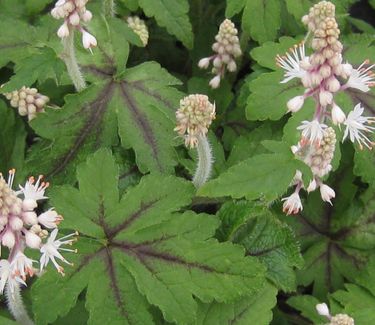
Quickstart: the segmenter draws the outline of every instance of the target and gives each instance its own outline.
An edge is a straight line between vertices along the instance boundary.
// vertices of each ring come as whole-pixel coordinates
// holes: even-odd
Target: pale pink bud
[[[335,125],[343,123],[345,121],[346,117],[344,113],[340,107],[334,103],[332,107],[331,116],[332,116],[332,120]]]
[[[25,234],[26,245],[31,248],[35,249],[39,249],[41,244],[41,238],[32,232],[30,231],[26,231]]]
[[[216,76],[210,80],[209,85],[214,89],[218,88],[220,84],[221,79],[219,75]]]
[[[58,37],[60,38],[64,38],[69,36],[69,29],[66,23],[65,23],[61,25],[57,32]]]
[[[236,71],[237,67],[237,66],[234,60],[233,60],[229,62],[227,66],[228,70],[231,72],[232,72]]]
[[[12,231],[8,230],[7,230],[3,236],[2,239],[2,243],[5,247],[6,246],[11,249],[14,246],[15,242],[15,236]]]
[[[5,226],[8,222],[8,218],[5,216],[1,216],[0,219],[0,226]]]
[[[341,65],[346,76],[349,76],[351,73],[353,69],[352,65],[348,63],[343,64]]]
[[[57,212],[53,210],[49,210],[49,211],[42,213],[38,218],[38,222],[47,228],[53,229],[54,227],[55,229],[62,219],[62,217],[61,216],[57,214]]]
[[[333,93],[338,91],[339,89],[340,91],[341,86],[339,82],[335,77],[331,77],[328,81],[327,83],[328,89],[330,92],[334,92]]]
[[[326,303],[316,304],[316,309],[319,315],[328,317],[329,318],[332,316],[330,315],[328,307]]]
[[[203,58],[199,61],[198,66],[199,68],[203,69],[207,69],[210,63],[210,58]]]
[[[310,180],[309,186],[307,188],[307,192],[309,193],[313,191],[315,191],[315,190],[317,186],[316,180],[314,178],[311,182]]]
[[[37,206],[37,204],[36,200],[32,199],[24,199],[22,203],[22,207],[24,211],[30,211],[34,210]]]
[[[10,226],[14,231],[18,231],[22,229],[23,227],[23,222],[20,218],[16,217],[11,217],[10,222],[9,221],[10,225]]]
[[[304,96],[296,96],[288,101],[287,105],[288,109],[288,112],[292,112],[294,113],[298,111],[302,108],[305,99]]]
[[[34,225],[38,223],[38,221],[36,213],[32,211],[26,211],[28,212],[24,212],[22,216],[25,223],[29,225]]]
[[[97,41],[95,37],[86,31],[84,29],[82,32],[82,43],[85,49],[91,49],[89,48],[97,46]]]
[[[326,202],[328,202],[332,205],[331,199],[335,197],[335,191],[327,185],[323,184],[321,184],[320,187],[320,191],[322,200]]]
[[[83,16],[81,16],[84,22],[88,22],[92,19],[92,15],[91,11],[87,10],[85,10],[85,12],[81,15]]]
[[[75,11],[71,16],[70,14],[69,20],[70,24],[74,26],[75,26],[79,25],[80,21],[80,19],[79,14]]]
[[[333,100],[333,96],[331,92],[322,90],[319,94],[319,96],[320,104],[325,107],[326,106],[329,104],[331,104]]]

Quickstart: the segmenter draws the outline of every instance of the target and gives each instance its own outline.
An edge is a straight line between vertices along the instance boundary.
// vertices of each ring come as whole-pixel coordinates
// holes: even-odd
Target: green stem
[[[198,151],[198,163],[196,171],[193,178],[193,183],[196,188],[200,188],[209,178],[211,173],[213,161],[212,150],[207,138],[205,135],[199,135],[198,138],[197,153]]]
[[[17,283],[14,284],[13,290],[10,289],[10,286],[8,282],[5,289],[5,293],[7,300],[8,307],[11,313],[19,324],[22,325],[34,325],[34,323],[30,318],[27,313],[26,309],[24,305],[21,297],[19,284]]]
[[[76,57],[74,43],[74,30],[71,28],[69,36],[63,39],[63,44],[64,50],[63,59],[67,67],[68,73],[77,91],[80,91],[86,88],[86,83],[80,70]]]
[[[103,12],[105,17],[114,17],[115,15],[115,5],[114,0],[103,0]]]

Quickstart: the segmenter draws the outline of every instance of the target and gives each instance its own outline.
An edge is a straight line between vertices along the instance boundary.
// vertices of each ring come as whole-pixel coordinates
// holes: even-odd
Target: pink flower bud
[[[11,230],[7,230],[3,236],[2,239],[2,243],[5,247],[6,246],[11,249],[12,248],[14,247],[15,241],[15,236]]]
[[[32,211],[37,207],[37,203],[36,200],[32,199],[24,199],[22,203],[22,207],[24,211]]]
[[[25,234],[26,245],[31,248],[35,249],[39,249],[41,244],[41,238],[35,234],[30,231],[26,231]]]
[[[74,26],[78,26],[80,22],[80,18],[78,13],[76,12],[74,12],[71,16],[70,14],[69,20],[70,24]]]
[[[218,88],[220,84],[221,79],[219,75],[216,76],[210,80],[209,85],[214,89]]]
[[[57,32],[58,37],[60,38],[64,38],[69,36],[69,29],[66,23],[65,23],[61,25]]]
[[[334,103],[332,107],[331,116],[332,116],[332,120],[335,125],[343,123],[345,121],[346,117],[344,113],[340,107]]]
[[[207,69],[208,67],[210,62],[210,58],[202,58],[198,63],[198,67],[202,69]]]
[[[316,305],[316,309],[319,315],[325,316],[329,318],[330,316],[331,318],[331,316],[329,312],[328,306],[324,303],[321,303]]]
[[[294,113],[298,111],[302,108],[305,99],[304,96],[296,96],[288,101],[287,105],[288,109],[288,112],[292,112]]]
[[[92,15],[91,11],[87,10],[86,9],[84,13],[83,13],[81,17],[83,18],[81,19],[85,22],[88,22],[92,19]]]
[[[339,91],[341,87],[340,83],[335,77],[331,77],[328,81],[327,83],[328,89],[329,91],[333,93]]]
[[[26,211],[28,212],[24,212],[22,216],[24,221],[27,225],[34,225],[38,223],[38,221],[36,213],[32,211]]]
[[[314,178],[311,182],[310,180],[309,186],[307,188],[307,192],[309,193],[313,191],[315,191],[315,190],[317,186],[316,180]]]
[[[10,226],[13,229],[11,230],[17,231],[21,230],[23,227],[23,222],[20,218],[16,217],[11,217],[10,222],[9,220]]]
[[[89,48],[97,46],[97,41],[95,37],[86,31],[84,29],[82,32],[82,43],[85,49],[91,49]]]
[[[333,96],[331,92],[322,90],[319,94],[319,96],[320,104],[325,107],[326,106],[329,104],[331,104],[333,100]]]
[[[320,187],[320,191],[322,200],[326,202],[328,202],[332,205],[331,199],[335,197],[335,191],[327,185],[323,184],[321,184]]]

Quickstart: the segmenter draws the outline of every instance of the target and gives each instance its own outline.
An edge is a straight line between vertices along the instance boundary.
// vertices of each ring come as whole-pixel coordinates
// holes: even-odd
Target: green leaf
[[[278,43],[274,42],[266,42],[262,44],[262,45],[251,50],[250,54],[256,61],[256,62],[262,66],[272,70],[282,70],[276,64],[275,59],[277,55],[282,56],[292,47],[300,42],[296,39],[288,36],[282,36]]]
[[[297,20],[297,21],[301,21],[302,17],[307,14],[308,14],[310,7],[312,7],[314,3],[308,0],[285,0],[286,5],[288,12],[294,16]]]
[[[198,315],[195,325],[216,325],[220,324],[243,325],[253,324],[262,325],[268,325],[272,318],[272,309],[276,303],[276,299],[277,289],[270,284],[268,282],[265,287],[256,295],[252,297],[245,297],[232,303],[228,304],[213,303],[209,305],[205,304],[199,304]]]
[[[148,62],[126,70],[122,75],[120,80],[113,80],[113,76],[100,68],[92,68],[95,74],[101,76],[101,81],[96,82],[79,94],[69,95],[65,98],[66,102],[61,110],[50,110],[30,123],[38,134],[49,141],[44,141],[34,145],[28,159],[28,164],[48,177],[55,176],[54,183],[72,181],[75,166],[82,161],[99,146],[108,147],[116,143],[119,134],[123,147],[134,149],[138,166],[141,172],[146,172],[150,171],[168,173],[173,172],[173,167],[176,163],[175,152],[171,144],[176,143],[173,130],[175,117],[174,113],[182,94],[170,86],[179,82],[156,63]],[[40,152],[44,152],[45,158],[40,160]]]
[[[301,295],[297,296],[293,296],[287,300],[287,304],[301,312],[301,315],[310,320],[315,324],[319,324],[323,323],[323,320],[327,320],[326,319],[318,314],[316,309],[316,305],[322,302],[313,296],[307,295]]]
[[[42,325],[53,322],[58,316],[63,316],[74,306],[79,294],[87,287],[86,306],[89,312],[88,324],[153,324],[149,310],[150,304],[159,307],[167,321],[190,325],[196,318],[197,302],[193,299],[193,295],[205,303],[218,302],[226,303],[243,296],[253,297],[264,284],[264,268],[253,257],[244,257],[243,249],[230,243],[219,243],[212,237],[218,224],[217,219],[206,215],[197,215],[189,211],[181,214],[181,209],[190,203],[195,191],[191,183],[171,176],[165,177],[159,175],[145,176],[138,185],[125,193],[120,200],[118,190],[118,169],[109,151],[101,149],[78,168],[79,190],[66,186],[54,190],[51,197],[53,205],[65,218],[64,227],[79,229],[82,236],[77,245],[81,253],[74,257],[75,268],[68,268],[64,278],[48,272],[33,285],[33,307],[37,323]],[[50,290],[52,283],[55,290]]]
[[[291,151],[287,154],[263,154],[250,158],[231,167],[217,178],[207,183],[198,190],[198,195],[202,196],[215,197],[229,196],[233,198],[240,198],[245,197],[250,200],[252,199],[263,198],[267,201],[274,200],[284,193],[295,175],[296,170],[306,170],[306,165],[302,162],[293,158]]]
[[[28,58],[32,55],[33,51],[31,46],[36,40],[36,36],[34,28],[28,24],[12,17],[6,17],[0,14],[0,31],[1,29],[0,38],[0,67],[5,66],[8,62]]]
[[[227,238],[234,242],[244,246],[248,255],[256,257],[267,266],[267,277],[278,287],[284,291],[291,291],[296,289],[296,283],[294,267],[301,268],[303,265],[303,261],[297,241],[291,228],[286,224],[281,222],[268,211],[255,206],[251,203],[242,202],[236,203],[227,202],[220,210],[218,215],[222,222],[221,238]],[[228,235],[224,236],[227,231]]]
[[[262,43],[266,41],[275,39],[281,24],[280,8],[280,1],[276,0],[227,0],[227,5],[226,16],[231,17],[243,8],[242,25],[243,30],[250,34],[251,37],[260,43]],[[257,19],[254,19],[254,12],[256,15]]]
[[[354,156],[354,174],[363,178],[361,179],[371,185],[375,185],[375,171],[373,167],[374,167],[375,159],[375,155],[374,151],[370,150],[356,150]]]
[[[26,132],[21,119],[16,117],[15,109],[6,106],[2,100],[0,100],[0,172],[6,174],[9,169],[14,168],[17,170],[22,170],[26,141]]]
[[[169,33],[177,37],[187,48],[191,49],[193,46],[193,36],[191,23],[190,23],[188,14],[189,10],[189,4],[187,0],[138,0],[139,5],[148,17],[154,17],[158,24],[159,25],[166,28]]]
[[[287,112],[287,105],[288,100],[296,96],[304,93],[304,88],[299,80],[294,80],[287,83],[281,84],[282,76],[282,70],[269,73],[265,73],[261,75],[256,79],[250,82],[249,86],[251,93],[247,100],[246,115],[247,119],[252,120],[267,120],[265,119],[278,120]]]
[[[14,69],[15,75],[11,77],[10,81],[5,84],[1,89],[1,92],[8,92],[22,88],[22,86],[30,86],[37,81],[41,83],[50,78],[54,80],[57,85],[59,86],[62,74],[65,70],[65,66],[63,62],[51,48],[46,47],[39,50],[31,56],[22,60],[17,62]]]

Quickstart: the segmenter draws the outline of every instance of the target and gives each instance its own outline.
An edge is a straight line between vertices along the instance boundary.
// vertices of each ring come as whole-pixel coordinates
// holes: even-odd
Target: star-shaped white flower
[[[305,54],[305,48],[303,42],[298,45],[296,45],[287,52],[285,56],[276,55],[276,64],[285,70],[284,76],[285,78],[280,83],[285,83],[295,78],[301,78],[307,73],[301,66],[301,62],[308,66],[308,58]]]
[[[372,65],[366,68],[364,68],[364,66],[369,64],[369,60],[365,60],[357,69],[352,69],[350,72],[348,81],[345,85],[346,88],[354,88],[359,90],[363,92],[369,92],[371,86],[372,88],[375,84],[375,75],[373,71],[372,70],[375,66],[375,64]]]
[[[374,144],[367,136],[365,133],[372,133],[375,129],[375,127],[367,125],[365,124],[375,123],[375,117],[366,117],[362,116],[364,109],[360,103],[355,106],[354,110],[349,113],[346,119],[343,123],[346,127],[344,134],[343,141],[349,136],[350,140],[354,143],[355,141],[359,143],[360,148],[363,149],[363,145],[370,149],[371,149]]]
[[[313,121],[302,121],[302,125],[298,126],[297,129],[302,131],[302,134],[303,142],[306,141],[317,144],[319,144],[322,139],[323,139],[324,133],[324,129],[327,128],[327,125],[321,123],[320,124],[318,120],[314,119]]]
[[[57,263],[56,258],[60,260],[69,265],[72,265],[72,263],[68,262],[60,253],[59,251],[78,252],[76,250],[59,247],[65,245],[71,245],[77,239],[71,238],[79,233],[73,233],[63,237],[57,240],[56,239],[58,233],[58,229],[56,227],[51,233],[46,243],[41,246],[40,251],[42,255],[40,259],[40,271],[42,271],[44,267],[46,267],[50,259],[60,274],[64,275],[64,268]]]

